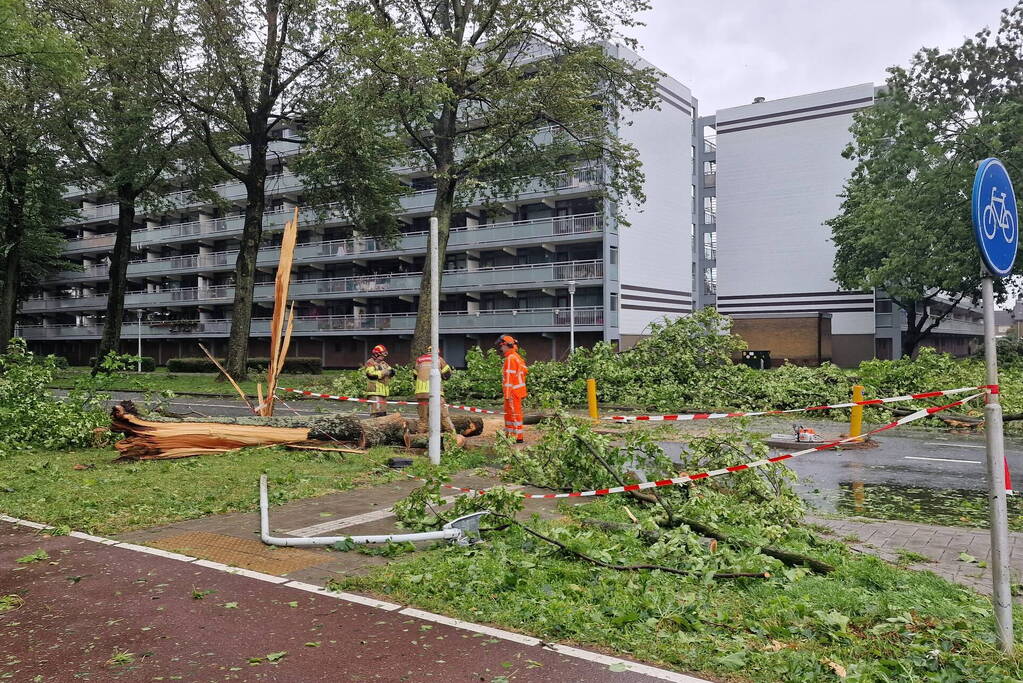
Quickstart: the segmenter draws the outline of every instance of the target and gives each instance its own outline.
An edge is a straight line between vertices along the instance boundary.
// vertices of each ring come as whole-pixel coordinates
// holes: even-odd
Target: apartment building
[[[456,366],[473,345],[489,346],[499,333],[516,334],[532,361],[565,356],[572,326],[577,346],[608,340],[627,346],[642,336],[652,320],[688,314],[693,310],[692,261],[697,189],[697,103],[687,87],[665,75],[658,85],[661,109],[639,112],[620,135],[637,145],[647,177],[645,205],[628,213],[629,227],[618,225],[604,192],[605,169],[598,163],[585,164],[547,184],[538,180],[500,202],[500,209],[473,202],[456,219],[448,247],[441,299],[441,351]],[[300,228],[291,295],[297,306],[292,354],[322,358],[325,367],[351,367],[361,363],[375,344],[386,344],[397,361],[408,360],[434,193],[427,172],[415,166],[395,169],[410,191],[400,199],[401,237],[393,244],[355,235],[342,217],[320,220],[306,200],[302,179],[290,169],[302,149],[288,130],[280,130],[268,153],[267,209],[264,215],[265,243],[260,252],[250,355],[267,356],[274,277],[283,225],[299,207]],[[200,340],[216,354],[224,354],[234,296],[233,272],[242,229],[245,192],[241,183],[229,182],[215,188],[227,209],[199,200],[187,186],[165,197],[162,211],[140,214],[133,239],[122,348],[133,353],[140,338],[144,353],[164,364],[169,358],[196,356]],[[108,271],[118,209],[112,198],[86,188],[69,188],[66,197],[79,211],[80,218],[68,223],[66,256],[83,269],[55,274],[22,308],[18,331],[36,351],[66,356],[72,364],[86,364],[97,348],[106,302]],[[625,48],[610,48],[629,60],[642,60]],[[537,131],[537,136],[552,135],[551,128]]]
[[[700,121],[714,132],[714,148],[706,147],[705,170],[714,169],[713,200],[705,187],[702,200],[708,214],[701,227],[705,255],[717,257],[704,263],[702,291],[716,290],[717,310],[732,317],[734,331],[745,339],[751,349],[769,351],[775,365],[783,361],[812,364],[829,360],[848,367],[870,358],[898,358],[907,317],[883,292],[842,291],[833,280],[834,247],[825,221],[839,213],[844,184],[855,164],[840,154],[851,139],[850,129],[854,113],[875,103],[876,86],[866,83],[822,92],[723,109]],[[980,310],[965,303],[958,306],[926,343],[961,356],[972,351],[982,331]]]

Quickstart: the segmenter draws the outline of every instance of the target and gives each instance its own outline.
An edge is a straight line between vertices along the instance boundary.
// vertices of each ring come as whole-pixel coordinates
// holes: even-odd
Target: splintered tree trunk
[[[309,439],[323,441],[336,441],[356,444],[363,448],[381,445],[404,445],[406,441],[405,436],[408,430],[403,417],[399,414],[394,414],[383,417],[364,419],[341,415],[332,415],[315,418],[309,425]]]
[[[230,333],[228,341],[226,369],[236,381],[247,377],[247,360],[251,326],[256,265],[262,237],[263,215],[265,206],[266,152],[267,143],[264,139],[261,144],[252,143],[246,192],[246,206],[243,233],[234,275],[234,298]]]
[[[118,224],[109,271],[109,289],[103,330],[93,369],[93,375],[98,372],[103,359],[111,352],[119,352],[124,310],[124,301],[127,277],[127,268],[131,252],[132,233],[135,219],[135,196],[131,186],[123,185],[118,188]]]

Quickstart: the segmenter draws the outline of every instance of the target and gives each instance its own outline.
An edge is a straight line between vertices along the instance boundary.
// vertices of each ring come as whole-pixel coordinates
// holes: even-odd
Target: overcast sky
[[[1013,0],[710,0],[702,3],[691,0],[652,0],[653,9],[642,16],[647,25],[634,34],[641,42],[641,53],[652,63],[689,87],[698,99],[701,115],[712,114],[716,109],[750,103],[754,97],[779,98],[867,82],[883,83],[888,65],[907,64],[915,51],[924,46],[946,48],[960,44],[965,36],[971,36],[985,26],[997,28],[1001,9],[1011,4]]]

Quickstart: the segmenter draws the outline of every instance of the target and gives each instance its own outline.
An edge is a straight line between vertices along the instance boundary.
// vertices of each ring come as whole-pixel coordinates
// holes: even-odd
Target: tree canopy
[[[346,15],[349,34],[341,46],[352,67],[345,78],[359,77],[351,88],[355,96],[325,111],[313,133],[309,165],[319,163],[324,182],[329,181],[334,158],[350,143],[347,126],[336,123],[352,118],[352,103],[363,103],[366,117],[382,117],[384,127],[403,147],[394,165],[425,171],[436,193],[432,214],[438,219],[440,260],[443,264],[453,216],[468,205],[511,197],[537,182],[553,187],[574,174],[603,183],[611,212],[617,212],[630,201],[643,201],[643,178],[636,150],[617,135],[629,111],[656,107],[653,72],[619,57],[612,42],[635,44],[619,32],[636,25],[635,15],[649,5],[643,0],[374,0],[363,9],[356,7]],[[428,344],[431,282],[427,263],[421,281],[414,354]]]
[[[998,30],[985,29],[952,50],[920,49],[907,67],[891,67],[885,86],[873,106],[858,112],[851,130],[855,139],[843,153],[857,164],[844,190],[841,214],[828,221],[836,247],[835,279],[842,287],[857,290],[882,290],[907,313],[908,329],[903,336],[903,354],[910,355],[951,312],[955,304],[978,300],[981,276],[979,255],[973,239],[970,204],[972,184],[977,162],[987,157],[999,157],[1014,176],[1023,177],[1023,2],[1003,12]],[[1005,297],[1005,282],[995,281],[999,296]]]

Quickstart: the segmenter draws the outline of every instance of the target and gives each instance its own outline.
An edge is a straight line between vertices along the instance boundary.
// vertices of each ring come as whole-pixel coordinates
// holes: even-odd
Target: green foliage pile
[[[167,365],[168,372],[195,373],[215,373],[219,371],[211,360],[207,358],[177,358],[168,360]],[[283,372],[290,374],[323,374],[322,359],[314,357],[296,357],[287,357],[284,362]],[[254,371],[263,371],[269,366],[269,358],[248,358],[247,367]]]
[[[50,357],[38,357],[28,350],[25,341],[20,338],[13,338],[8,345],[7,352],[0,356],[0,452],[34,446],[56,449],[85,446],[91,441],[93,429],[108,422],[100,398],[85,384],[72,391],[64,398],[56,398],[47,387],[52,381],[56,368],[56,362]],[[124,362],[114,356],[104,361],[105,369],[114,370]]]
[[[863,362],[856,371],[846,371],[828,362],[814,368],[787,364],[770,371],[755,370],[732,360],[746,345],[730,332],[730,321],[709,307],[686,317],[653,325],[650,335],[628,351],[618,353],[611,344],[602,342],[591,348],[580,347],[564,361],[539,361],[530,365],[527,380],[531,406],[585,406],[587,377],[596,379],[599,403],[631,409],[670,412],[698,410],[755,410],[788,409],[849,401],[853,384],[863,384],[865,398],[887,397],[927,390],[985,385],[983,360],[979,358],[957,359],[922,346],[916,357],[892,361],[872,360]],[[457,370],[444,386],[447,399],[460,402],[498,401],[501,397],[501,358],[495,351],[473,348],[466,354],[466,368]],[[1023,412],[1023,344],[1002,340],[1000,360],[1001,399],[1007,413]],[[365,377],[361,370],[342,373],[334,382],[331,390],[344,395],[360,396],[365,391]],[[413,394],[413,373],[410,367],[400,367],[391,385],[392,396]],[[962,411],[979,409],[968,405]]]
[[[989,602],[930,573],[907,572],[873,557],[852,555],[840,541],[821,538],[803,523],[803,507],[792,488],[792,473],[784,466],[770,466],[678,487],[658,487],[659,503],[646,503],[621,494],[562,509],[568,519],[546,520],[533,516],[524,525],[568,547],[564,550],[529,533],[524,527],[484,521],[483,544],[466,548],[443,544],[377,570],[371,576],[335,583],[335,589],[366,588],[467,619],[503,624],[546,639],[591,643],[687,671],[703,671],[755,681],[798,680],[1020,680],[1020,664],[995,652]],[[603,487],[613,482],[604,464],[622,473],[640,469],[649,480],[747,462],[766,453],[766,447],[741,432],[693,438],[673,461],[643,434],[629,434],[620,447],[582,422],[555,419],[545,425],[542,442],[520,451],[500,442],[497,451],[510,478],[558,489]],[[439,492],[434,481],[395,506],[396,515],[413,529],[436,528],[444,519],[480,508],[510,513],[522,506],[522,499],[503,489],[460,498],[456,510],[439,512]],[[811,557],[834,567],[829,575],[786,564],[759,551],[766,546]],[[580,560],[576,552],[612,565],[655,565],[681,571],[683,575],[654,570],[619,571]],[[715,579],[721,572],[770,572],[767,579]],[[686,522],[713,527],[728,538],[714,544]]]

